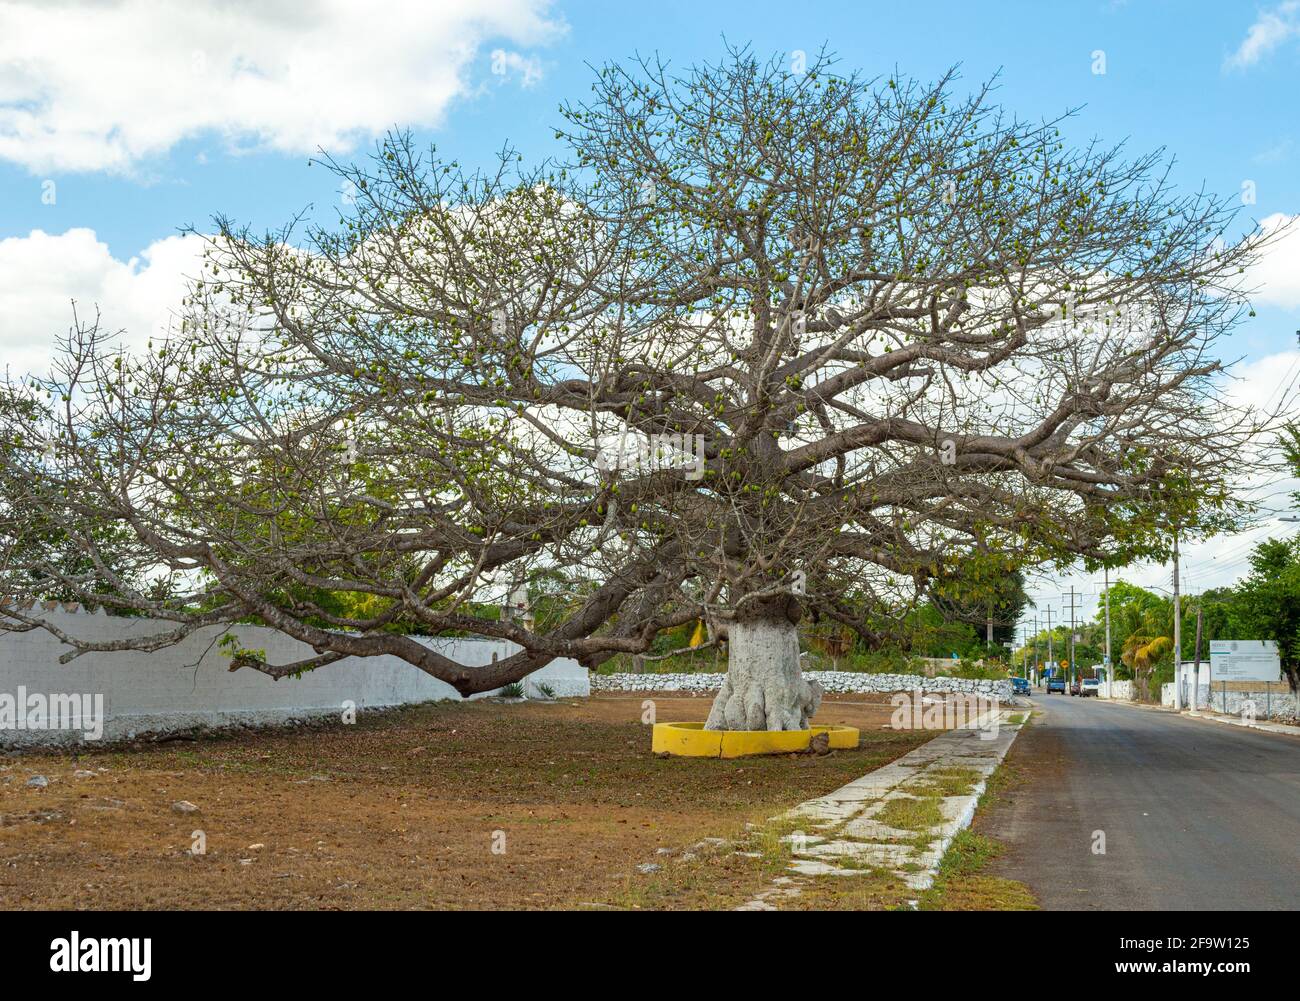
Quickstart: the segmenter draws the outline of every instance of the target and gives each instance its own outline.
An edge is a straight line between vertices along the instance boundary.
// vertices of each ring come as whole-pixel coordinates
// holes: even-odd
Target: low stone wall
[[[1100,697],[1124,701],[1132,701],[1135,697],[1134,681],[1128,680],[1126,681],[1102,682],[1098,693]]]
[[[1274,685],[1271,690],[1235,690],[1232,686],[1225,692],[1220,686],[1201,684],[1198,688],[1197,708],[1238,716],[1249,710],[1259,720],[1282,718],[1291,719],[1297,717],[1297,700],[1285,684]],[[1161,689],[1162,706],[1173,707],[1173,683],[1164,683]],[[1183,685],[1184,708],[1190,708],[1188,686]]]
[[[47,631],[0,632],[0,745],[21,746],[77,742],[83,739],[110,740],[207,727],[274,725],[312,717],[340,716],[350,707],[360,710],[462,698],[454,688],[395,657],[348,658],[298,677],[277,681],[248,668],[232,672],[217,642],[225,630],[214,626],[196,632],[179,644],[151,653],[129,651],[85,654],[61,665],[58,657],[71,649]],[[110,640],[149,635],[170,628],[162,622],[59,609],[40,613],[49,623],[80,639]],[[524,679],[525,694],[536,697],[544,684],[560,697],[589,695],[588,671],[571,659],[558,659]],[[418,637],[419,641],[472,668],[507,656],[518,647],[500,640]],[[267,627],[239,626],[232,629],[243,647],[264,650],[269,661],[283,663],[312,655],[310,647]]]
[[[920,691],[926,693],[958,692],[994,696],[1005,702],[1011,702],[1013,692],[1010,680],[976,680],[947,677],[930,677],[908,674],[878,674],[832,671],[806,671],[803,675],[806,679],[818,681],[828,693],[889,693],[903,691]],[[719,689],[725,676],[721,673],[700,673],[646,674],[616,673],[591,676],[591,691],[666,691],[711,692]]]

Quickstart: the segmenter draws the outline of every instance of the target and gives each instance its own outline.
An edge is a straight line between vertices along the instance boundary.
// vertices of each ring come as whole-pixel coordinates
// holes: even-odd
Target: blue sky
[[[548,16],[563,25],[553,41],[530,48],[528,54],[540,62],[541,78],[524,87],[519,78],[493,75],[491,52],[509,40],[487,37],[465,70],[465,93],[450,99],[438,128],[394,118],[468,163],[485,159],[507,138],[530,157],[557,152],[552,130],[560,100],[583,97],[591,80],[588,64],[655,51],[680,64],[718,57],[724,36],[767,54],[815,50],[825,42],[841,55],[842,65],[875,74],[894,69],[928,80],[956,63],[971,87],[1001,72],[1000,102],[1029,119],[1082,107],[1070,130],[1076,139],[1128,140],[1135,151],[1166,147],[1178,156],[1180,181],[1228,192],[1250,178],[1258,188],[1257,217],[1300,209],[1300,108],[1300,38],[1289,39],[1248,67],[1225,66],[1265,4],[1149,0],[1061,2],[928,2],[922,3],[776,3],[658,2],[651,4],[555,3]],[[274,225],[307,203],[327,206],[337,199],[327,176],[306,166],[307,153],[232,152],[229,138],[212,133],[184,138],[162,155],[144,157],[127,172],[72,171],[0,161],[3,237],[84,225],[94,229],[117,257],[128,257],[187,223],[202,225],[213,213],[224,212],[260,225]],[[59,183],[56,205],[42,204],[40,182],[49,177]],[[1093,73],[1093,51],[1105,52],[1105,74]],[[256,137],[240,137],[240,145],[253,149]]]
[[[846,68],[930,78],[960,63],[963,89],[1000,73],[999,103],[1030,119],[1081,109],[1066,131],[1071,140],[1127,141],[1134,154],[1165,146],[1177,159],[1177,183],[1227,193],[1254,192],[1241,224],[1300,215],[1300,0],[1256,4],[1234,0],[1101,0],[817,3],[705,2],[606,3],[518,0],[279,3],[45,4],[0,1],[0,359],[12,369],[38,365],[53,335],[67,325],[69,297],[99,304],[108,322],[138,337],[170,299],[193,256],[176,231],[221,212],[259,228],[277,226],[306,206],[325,219],[340,203],[336,179],[306,162],[321,141],[341,157],[361,156],[384,127],[405,126],[467,164],[486,163],[506,139],[537,160],[560,152],[552,136],[558,103],[587,94],[592,64],[657,52],[677,65],[720,57],[724,37],[766,54],[833,48]],[[1300,357],[1300,248],[1293,238],[1267,265],[1257,318],[1237,335],[1245,395],[1265,400]],[[1195,587],[1232,575],[1236,543],[1189,554]],[[1071,582],[1045,583],[1042,600]],[[1142,571],[1155,583],[1165,571]]]

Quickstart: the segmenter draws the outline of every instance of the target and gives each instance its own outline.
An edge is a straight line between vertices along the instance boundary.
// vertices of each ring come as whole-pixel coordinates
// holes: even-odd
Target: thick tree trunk
[[[801,674],[797,631],[798,605],[792,602],[788,608],[764,607],[728,623],[728,673],[711,709],[705,728],[709,730],[741,730],[774,731],[806,729],[822,698],[822,686],[804,680]]]

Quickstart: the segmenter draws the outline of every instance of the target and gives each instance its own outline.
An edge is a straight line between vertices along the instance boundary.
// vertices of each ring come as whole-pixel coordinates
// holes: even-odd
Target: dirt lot
[[[309,729],[258,732],[73,754],[27,754],[0,758],[0,906],[7,908],[283,908],[547,908],[597,905],[719,907],[735,903],[764,878],[760,862],[709,866],[699,878],[669,879],[637,873],[637,863],[668,861],[656,848],[680,849],[706,837],[729,837],[800,801],[828,791],[912,749],[934,733],[885,730],[891,709],[880,696],[828,697],[817,721],[857,725],[864,733],[857,751],[730,760],[659,758],[651,756],[640,694],[550,703],[440,703]],[[709,699],[654,697],[660,721],[703,719]],[[184,800],[199,806],[198,813],[178,814],[172,804]],[[207,839],[204,855],[190,852],[198,831]],[[25,785],[36,774],[49,778],[45,790]]]

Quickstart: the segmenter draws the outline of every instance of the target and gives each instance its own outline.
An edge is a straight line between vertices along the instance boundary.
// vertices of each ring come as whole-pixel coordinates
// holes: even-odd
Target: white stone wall
[[[1271,692],[1264,689],[1252,691],[1224,691],[1218,686],[1212,686],[1204,683],[1198,686],[1198,698],[1197,707],[1231,715],[1240,715],[1253,704],[1253,710],[1257,719],[1294,718],[1298,715],[1296,698],[1285,684],[1275,685]],[[1162,706],[1173,707],[1173,683],[1163,683],[1161,690]],[[1183,709],[1188,708],[1188,689],[1185,683],[1183,690]]]
[[[1134,682],[1130,680],[1102,682],[1099,688],[1099,697],[1131,702],[1135,697]]]
[[[997,697],[1004,702],[1010,702],[1013,693],[1010,680],[974,680],[945,677],[929,677],[907,674],[875,674],[856,672],[822,671],[804,671],[805,679],[819,681],[827,692],[846,693],[888,693],[904,691],[978,693]],[[725,674],[719,673],[642,674],[617,673],[604,675],[594,674],[590,677],[592,691],[667,691],[710,692],[720,689]]]
[[[152,653],[122,652],[85,654],[64,665],[57,658],[71,649],[41,628],[19,633],[0,631],[0,697],[16,697],[21,686],[30,695],[80,694],[102,696],[104,740],[188,729],[195,726],[264,725],[317,716],[341,715],[346,702],[361,710],[462,697],[450,686],[395,657],[349,658],[296,678],[274,680],[251,669],[228,671],[228,660],[216,643],[224,630],[214,627],[197,632],[178,645]],[[170,628],[162,622],[52,609],[42,613],[53,625],[81,639],[114,639],[146,635]],[[525,681],[526,695],[539,695],[538,684],[549,685],[558,697],[589,695],[588,671],[571,659],[560,659],[533,673]],[[419,637],[421,641],[466,665],[485,665],[509,655],[517,647],[504,641]],[[289,662],[312,654],[308,646],[267,627],[239,626],[232,629],[246,649],[263,649],[272,662]],[[18,729],[12,726],[0,730],[0,744],[15,745],[73,742],[83,739],[81,731]]]

